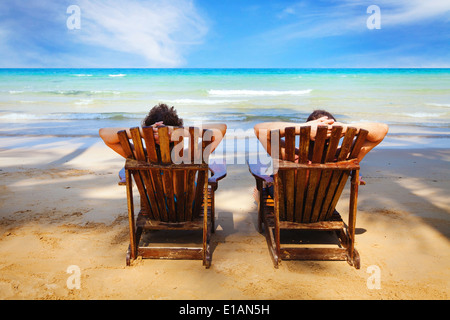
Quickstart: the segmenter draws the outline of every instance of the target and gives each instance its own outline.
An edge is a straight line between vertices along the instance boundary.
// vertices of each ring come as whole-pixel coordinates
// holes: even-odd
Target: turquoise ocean
[[[139,126],[141,120],[153,105],[162,102],[175,107],[187,126],[207,122],[225,122],[232,133],[250,131],[257,122],[273,121],[304,122],[313,109],[324,109],[334,114],[339,122],[381,122],[389,124],[390,132],[379,148],[424,148],[429,147],[450,148],[450,69],[0,69],[0,137],[22,136],[69,137],[98,137],[98,128],[103,127],[128,127]]]

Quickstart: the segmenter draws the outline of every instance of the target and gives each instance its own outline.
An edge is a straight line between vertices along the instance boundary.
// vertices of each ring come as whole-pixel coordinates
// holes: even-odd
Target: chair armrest
[[[254,164],[247,163],[249,168],[250,173],[257,179],[262,181],[266,183],[273,183],[273,176],[262,174],[267,171],[268,168],[267,165],[261,164],[262,163]]]
[[[208,179],[208,183],[211,184],[217,184],[218,181],[222,179],[227,175],[226,165],[227,164],[221,161],[223,160],[213,160],[215,161],[210,164],[209,163],[209,168],[212,173],[212,176]]]
[[[125,173],[125,169],[124,167],[119,171],[118,176],[119,174],[119,180],[118,185],[126,185],[126,178]]]

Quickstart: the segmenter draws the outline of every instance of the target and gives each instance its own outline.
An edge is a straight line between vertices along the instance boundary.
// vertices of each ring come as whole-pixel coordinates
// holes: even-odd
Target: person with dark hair
[[[169,107],[165,104],[161,103],[152,108],[147,115],[142,121],[141,125],[144,127],[149,126],[153,127],[155,140],[159,144],[158,133],[158,127],[165,126],[169,127],[169,135],[173,130],[174,128],[183,126],[183,119],[179,118],[174,107]],[[117,132],[123,130],[127,132],[128,137],[131,137],[129,128],[123,128],[117,127],[115,128],[103,128],[99,129],[99,134],[106,145],[119,154],[124,157],[126,157],[125,153],[120,143]],[[209,129],[213,131],[214,140],[211,144],[211,153],[217,147],[223,138],[227,129],[227,125],[218,123],[220,124],[202,124],[202,129]]]
[[[179,118],[175,109],[173,106],[169,108],[166,104],[161,103],[151,109],[147,115],[142,121],[142,126],[151,126],[157,123],[161,122],[168,126],[175,126],[179,127],[183,126],[183,119]]]
[[[307,122],[321,118],[326,116],[329,119],[333,119],[331,120],[337,121],[332,114],[327,111],[318,109],[319,110],[315,110],[308,116],[307,121]]]

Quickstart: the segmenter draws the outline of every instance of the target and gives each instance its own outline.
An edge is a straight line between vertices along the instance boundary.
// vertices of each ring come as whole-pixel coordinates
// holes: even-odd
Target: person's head
[[[329,118],[327,119],[333,119],[335,122],[336,120],[332,114],[324,110],[314,110],[309,116],[307,119],[307,123],[309,121],[316,120],[320,118],[325,116]]]
[[[152,108],[145,118],[144,118],[142,122],[142,126],[150,126],[158,122],[163,122],[167,126],[183,126],[183,119],[179,118],[176,111],[174,107],[169,107],[165,104],[161,103]]]

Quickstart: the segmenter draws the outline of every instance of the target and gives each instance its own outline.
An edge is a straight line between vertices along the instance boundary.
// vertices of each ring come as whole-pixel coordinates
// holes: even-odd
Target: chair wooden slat
[[[146,161],[146,156],[142,142],[142,138],[140,132],[140,128],[136,127],[130,129],[130,132],[133,143],[136,156],[136,160],[142,161]]]
[[[337,160],[340,161],[345,160],[347,159],[353,143],[353,140],[356,134],[357,129],[353,127],[348,127],[341,145],[340,151]]]
[[[327,130],[328,130],[326,126],[318,126],[316,136],[314,144],[313,155],[311,161],[313,163],[321,163],[324,152],[325,141],[327,137]]]
[[[189,148],[191,159],[191,163],[195,163],[197,164],[201,162],[200,155],[201,152],[199,146],[199,142],[198,140],[200,135],[199,130],[199,128],[191,127],[189,128],[190,140],[190,144]]]
[[[185,216],[184,210],[185,208],[185,182],[186,170],[174,171],[175,196],[176,198],[176,207],[177,221],[183,221]],[[174,144],[174,148],[180,148],[180,153],[178,156],[183,160],[184,144],[184,136],[180,135],[178,140]]]
[[[140,173],[146,188],[146,194],[149,200],[150,204],[150,211],[154,219],[159,219],[159,210],[155,195],[153,183],[150,173],[146,171]],[[146,161],[146,153],[143,146],[142,139],[139,128],[135,127],[130,129],[130,132],[132,139],[136,155],[136,160],[141,161]]]
[[[271,148],[268,150],[271,150],[271,157],[274,158],[281,158],[281,145],[280,140],[279,142],[281,136],[280,134],[280,130],[271,130],[269,135],[269,139],[268,146]]]
[[[149,162],[152,163],[158,163],[158,157],[156,149],[155,141],[154,136],[154,132],[152,127],[143,127],[142,129],[144,141],[145,141],[148,158]]]
[[[128,136],[125,130],[120,130],[122,131],[117,132],[119,140],[120,143],[125,153],[125,157],[128,158],[135,159],[131,146],[129,142]]]
[[[303,220],[305,193],[309,175],[309,171],[305,169],[301,170],[297,170],[296,183],[295,211],[295,221],[300,222]],[[298,163],[305,164],[308,162],[308,156],[309,152],[311,127],[301,127],[299,134],[299,152]]]
[[[285,181],[284,185],[286,186],[285,191],[286,189],[286,219],[289,221],[294,221],[294,213],[295,191],[295,171],[291,170],[285,174]],[[285,156],[287,161],[295,162],[295,127],[290,127],[285,129]]]
[[[333,213],[335,209],[336,204],[339,199],[344,188],[350,172],[343,171],[345,172],[333,172],[330,184],[330,189],[326,199],[326,207],[323,208],[326,212],[325,219],[329,218]],[[357,129],[353,127],[348,127],[340,148],[340,151],[338,156],[337,161],[342,161],[348,159],[349,157],[355,135],[356,135]]]
[[[170,139],[168,129],[168,127],[159,127],[158,129],[159,143],[161,155],[161,163],[164,164],[170,164],[172,163],[171,158]]]
[[[358,155],[365,141],[368,134],[368,131],[364,129],[360,129],[356,140],[355,141],[352,147],[351,153],[350,154],[349,159],[352,159],[357,158]]]
[[[166,204],[168,209],[168,213],[169,221],[175,222],[177,221],[176,214],[174,198],[174,187],[173,174],[171,170],[162,170],[162,174]],[[159,127],[158,130],[159,141],[161,156],[161,164],[172,164],[171,158],[170,139],[168,131],[168,127]]]
[[[313,218],[314,205],[316,201],[316,195],[317,191],[320,181],[321,176],[321,172],[317,170],[309,171],[309,177],[303,216],[302,221],[308,223],[312,221],[317,217]],[[327,127],[323,126],[319,126],[317,129],[316,140],[315,138],[313,153],[311,161],[313,163],[321,163],[324,152],[325,142],[327,134]]]
[[[195,184],[195,180],[197,172],[197,170],[187,170],[187,183],[185,209],[185,218],[187,221],[192,220],[193,216],[193,205],[195,197],[196,188]]]
[[[153,169],[155,170],[149,170],[151,178],[153,183],[156,202],[155,206],[157,211],[155,219],[160,219],[163,221],[168,221],[168,217],[167,212],[165,207],[164,194],[163,183],[160,170]],[[154,132],[152,127],[143,127],[142,130],[144,140],[147,152],[148,162],[154,164],[158,164],[160,156],[158,156],[157,147],[154,136]]]
[[[281,172],[278,172],[278,173],[274,175],[274,190],[275,198],[278,194],[278,199],[280,200],[275,202],[278,207],[279,213],[279,217],[282,221],[286,219],[285,212],[285,202],[284,189],[283,185],[282,178],[280,175]]]
[[[346,184],[348,178],[350,174],[350,172],[344,171],[341,175],[335,192],[332,200],[329,206],[328,205],[328,210],[326,215],[326,219],[328,218],[332,215],[334,211],[338,201]]]
[[[330,170],[324,170],[321,174],[320,176],[320,180],[318,184],[317,191],[314,202],[314,205],[312,213],[310,222],[314,222],[321,221],[320,217],[321,219],[322,217],[322,221],[325,216],[320,215],[323,209],[323,204],[326,197],[327,192],[327,188],[329,184],[330,180],[330,178],[333,172]]]
[[[197,217],[201,214],[200,209],[202,205],[203,200],[204,184],[206,179],[207,181],[206,171],[202,170],[199,170],[197,174],[197,184],[195,190],[193,218]]]
[[[325,158],[325,163],[334,161],[336,157],[336,153],[339,145],[339,143],[343,128],[340,126],[334,126],[332,129],[331,135],[329,140],[329,144]]]
[[[309,127],[301,127],[300,130],[299,152],[299,163],[307,163],[308,161],[310,135],[311,131],[311,127],[307,126]]]
[[[141,200],[141,204],[144,210],[148,213],[150,212],[150,202],[148,198],[142,178],[139,172],[133,172],[133,176],[140,195]],[[128,136],[125,130],[122,130],[117,133],[119,140],[127,158],[135,159],[134,152],[133,154],[133,149],[130,144]]]

